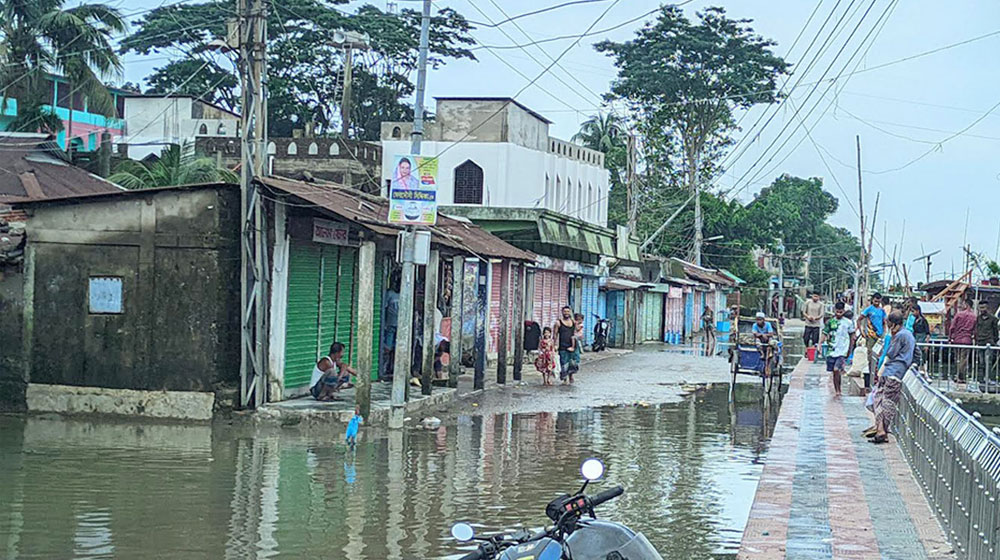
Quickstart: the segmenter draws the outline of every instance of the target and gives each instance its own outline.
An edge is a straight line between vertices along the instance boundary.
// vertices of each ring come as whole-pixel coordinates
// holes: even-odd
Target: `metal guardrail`
[[[896,429],[899,442],[907,461],[941,522],[947,537],[960,558],[968,560],[996,560],[1000,555],[997,541],[1000,537],[1000,502],[996,499],[1000,493],[1000,438],[933,386],[934,382],[911,371],[904,377],[900,411]]]
[[[932,341],[916,344],[920,351],[921,363],[920,369],[929,373],[929,377],[937,387],[949,391],[961,388],[972,391],[996,394],[1000,392],[1000,346],[985,346],[954,344]]]

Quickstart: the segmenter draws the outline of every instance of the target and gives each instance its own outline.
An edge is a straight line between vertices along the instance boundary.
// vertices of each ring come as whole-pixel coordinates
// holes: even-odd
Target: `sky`
[[[711,188],[729,192],[745,202],[780,174],[822,178],[825,186],[841,203],[831,222],[859,234],[856,135],[861,139],[865,214],[869,232],[876,196],[880,196],[872,261],[907,263],[911,282],[924,281],[924,264],[913,260],[928,252],[941,250],[933,259],[932,280],[963,268],[963,243],[993,259],[1000,253],[1000,110],[1000,4],[992,0],[911,0],[895,4],[889,0],[733,0],[723,1],[693,0],[682,7],[691,16],[709,6],[723,6],[731,17],[748,18],[757,32],[776,43],[774,50],[795,66],[787,85],[788,101],[766,110],[761,106],[737,116],[743,130],[736,133],[737,150],[725,160],[727,170]],[[586,31],[611,28],[655,10],[662,2],[647,0],[593,0],[518,19],[498,27],[479,27],[471,33],[482,47],[475,51],[478,61],[454,61],[428,73],[427,96],[510,96],[552,120],[551,135],[568,140],[591,114],[610,110],[601,98],[617,75],[610,59],[592,48],[600,40],[626,41],[656,14],[607,32],[575,39]],[[452,7],[470,20],[485,23],[528,12],[564,3],[568,0],[435,0],[434,7]],[[161,55],[125,57],[125,80],[140,82],[152,69],[165,63]],[[115,3],[126,14],[158,6],[162,0],[121,0]],[[832,26],[845,13],[844,21],[825,52],[815,57]],[[495,48],[566,35],[575,37],[522,48]],[[900,60],[989,34],[995,35],[908,60]],[[419,0],[395,0],[398,6],[419,9]],[[385,0],[349,3],[348,10],[369,2],[385,10]],[[554,58],[560,61],[545,73]],[[523,87],[541,74],[533,86]]]

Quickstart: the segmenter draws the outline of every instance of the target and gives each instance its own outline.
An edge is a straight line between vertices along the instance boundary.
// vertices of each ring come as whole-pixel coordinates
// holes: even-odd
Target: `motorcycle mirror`
[[[471,525],[464,523],[457,523],[451,527],[451,534],[457,541],[464,542],[471,541],[474,537],[474,530]]]
[[[602,461],[596,458],[591,458],[583,461],[581,468],[581,472],[584,479],[588,481],[592,481],[600,479],[603,475],[605,467]]]

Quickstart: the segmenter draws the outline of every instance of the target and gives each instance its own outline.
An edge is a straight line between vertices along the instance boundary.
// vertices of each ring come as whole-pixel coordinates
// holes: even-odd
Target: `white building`
[[[239,136],[240,116],[223,108],[188,95],[170,96],[145,95],[135,94],[125,98],[124,111],[125,129],[121,144],[127,145],[128,156],[133,159],[142,159],[150,155],[159,155],[168,145],[190,143],[193,147],[196,137],[229,137],[234,138]]]
[[[438,156],[438,204],[443,205],[546,209],[594,224],[606,225],[609,179],[602,153],[550,137],[548,129],[550,121],[510,98],[476,98],[438,97],[434,120],[426,123],[421,152],[423,156]],[[396,156],[409,154],[412,123],[388,122],[381,127],[383,194],[386,182],[391,178]]]

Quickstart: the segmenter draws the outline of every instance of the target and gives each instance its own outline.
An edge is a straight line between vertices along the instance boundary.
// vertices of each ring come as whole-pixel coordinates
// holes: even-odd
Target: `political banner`
[[[437,212],[437,182],[438,162],[437,158],[415,155],[396,155],[389,190],[389,214],[388,219],[390,223],[410,225],[424,225],[428,226],[436,224]]]

